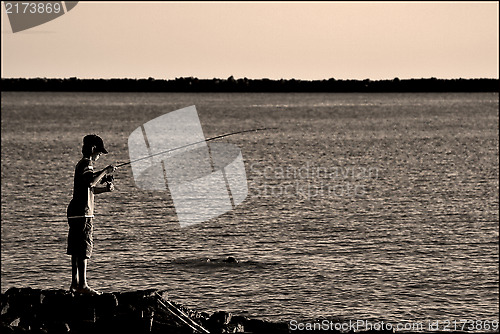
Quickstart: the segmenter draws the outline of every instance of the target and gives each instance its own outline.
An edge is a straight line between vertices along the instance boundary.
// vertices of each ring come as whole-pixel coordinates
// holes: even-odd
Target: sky
[[[181,3],[177,2],[88,2],[80,1],[77,6],[57,19],[24,31],[13,33],[2,3],[2,78],[36,77],[57,78],[77,77],[82,78],[141,78],[172,79],[178,77],[219,78],[233,77],[316,80],[332,78],[345,79],[439,78],[499,78],[499,25],[498,2],[323,2],[236,3],[204,2]]]

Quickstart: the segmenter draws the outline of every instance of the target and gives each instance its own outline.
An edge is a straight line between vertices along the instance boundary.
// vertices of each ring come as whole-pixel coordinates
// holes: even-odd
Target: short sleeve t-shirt
[[[93,160],[86,158],[82,158],[77,164],[75,168],[73,197],[68,207],[67,214],[68,218],[78,218],[85,217],[89,218],[94,216],[94,188],[90,186],[94,176]]]

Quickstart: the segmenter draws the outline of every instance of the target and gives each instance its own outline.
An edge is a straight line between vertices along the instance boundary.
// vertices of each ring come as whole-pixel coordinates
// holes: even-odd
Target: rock
[[[9,326],[14,327],[20,326],[19,325],[21,321],[21,318],[16,318],[16,319],[12,321],[9,325]]]
[[[210,332],[220,332],[227,333],[234,329],[235,325],[236,324],[230,324],[232,325],[228,326],[231,321],[232,315],[231,313],[223,311],[220,311],[213,313],[210,317],[206,322],[206,325]]]
[[[42,293],[39,298],[42,301],[40,311],[40,317],[51,321],[54,320],[66,321],[72,316],[73,300],[74,296],[67,291],[61,290],[47,290]]]
[[[5,294],[1,294],[0,297],[0,308],[4,309],[2,308],[8,303],[8,299],[6,295]]]
[[[6,313],[14,313],[18,314],[22,316],[30,315],[34,312],[33,308],[38,308],[40,305],[40,298],[41,290],[37,289],[25,288],[10,288],[2,299],[5,299],[5,303],[9,305],[5,311],[2,306],[2,311]]]
[[[126,305],[142,306],[146,306],[152,302],[156,297],[157,290],[153,289],[146,290],[142,290],[116,293],[115,295],[118,301],[118,304],[120,307]]]
[[[3,334],[10,334],[14,333],[14,332],[13,328],[7,325],[2,324],[0,327],[0,332]]]
[[[2,307],[1,311],[1,315],[2,315],[6,314],[9,310],[9,304],[7,301]]]
[[[70,324],[71,328],[74,328],[76,333],[94,333],[99,332],[96,325],[94,321],[89,320],[85,320],[77,323]]]
[[[21,289],[20,288],[12,287],[8,289],[5,293],[6,296],[16,295],[20,295],[21,293],[20,294]],[[27,288],[30,289],[32,288]]]
[[[222,260],[220,259],[211,259],[209,258],[205,261],[208,262],[214,262],[235,263],[239,263],[239,260],[231,256],[228,257]]]
[[[222,330],[222,333],[241,333],[245,332],[244,326],[241,324],[228,324],[225,329]]]
[[[289,333],[288,324],[286,323],[279,323],[267,322],[262,320],[256,319],[250,319],[245,322],[244,327],[247,332],[260,333]]]
[[[257,333],[265,332],[282,333],[288,333],[288,324],[284,323],[278,324],[233,315],[229,312],[219,311],[212,314],[192,310],[167,299],[167,291],[145,290],[116,293],[107,293],[100,295],[76,295],[64,290],[39,290],[27,288],[12,288],[0,296],[1,306],[0,329],[2,333],[44,333],[48,334],[67,333],[100,333],[104,334],[133,333],[189,333],[193,330],[178,318],[178,311],[169,311],[167,304],[180,310],[193,320],[215,333],[236,333],[240,332]],[[160,298],[170,303],[160,304]]]
[[[45,297],[45,294],[42,292],[40,295],[40,304],[44,304],[43,303]]]
[[[150,311],[152,312],[143,313],[142,318],[143,316],[144,321],[143,322],[146,332],[151,332],[154,318],[154,311]]]
[[[112,332],[119,333],[144,333],[143,328],[145,327],[144,322],[145,322],[140,313],[136,311],[131,313],[119,313],[112,318],[110,324],[107,324],[112,328]]]
[[[52,333],[66,333],[70,332],[70,327],[68,323],[64,322],[50,322],[40,330],[41,332]]]
[[[106,294],[99,295],[94,297],[95,303],[95,308],[96,318],[108,318],[113,316],[116,312],[118,305],[118,299],[114,294],[110,293],[104,293]]]
[[[234,324],[243,324],[247,321],[249,320],[249,319],[243,316],[233,316],[231,319],[231,323]]]
[[[227,258],[223,260],[223,262],[230,263],[239,263],[239,261],[235,258],[231,256],[227,257]]]
[[[231,313],[222,311],[218,311],[218,312],[213,313],[211,317],[209,318],[209,322],[212,322],[220,326],[221,325],[226,325],[230,323],[232,315]]]
[[[210,315],[209,313],[205,312],[200,312],[199,314],[200,318],[209,319]]]

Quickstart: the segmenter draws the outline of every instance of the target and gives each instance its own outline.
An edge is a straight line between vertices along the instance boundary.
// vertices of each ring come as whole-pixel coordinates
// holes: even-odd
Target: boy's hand
[[[111,165],[110,165],[106,167],[105,170],[106,174],[110,174],[114,172],[117,168],[115,166]]]
[[[115,188],[113,183],[109,182],[107,182],[107,188],[108,192],[110,192],[114,191]]]

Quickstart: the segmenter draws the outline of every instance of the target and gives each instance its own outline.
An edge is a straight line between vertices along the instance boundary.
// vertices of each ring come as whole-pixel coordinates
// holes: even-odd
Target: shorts
[[[79,258],[88,259],[91,257],[93,249],[93,225],[92,218],[87,218],[84,217],[80,218],[74,218],[68,219],[69,228],[67,254],[70,255],[75,256]]]

